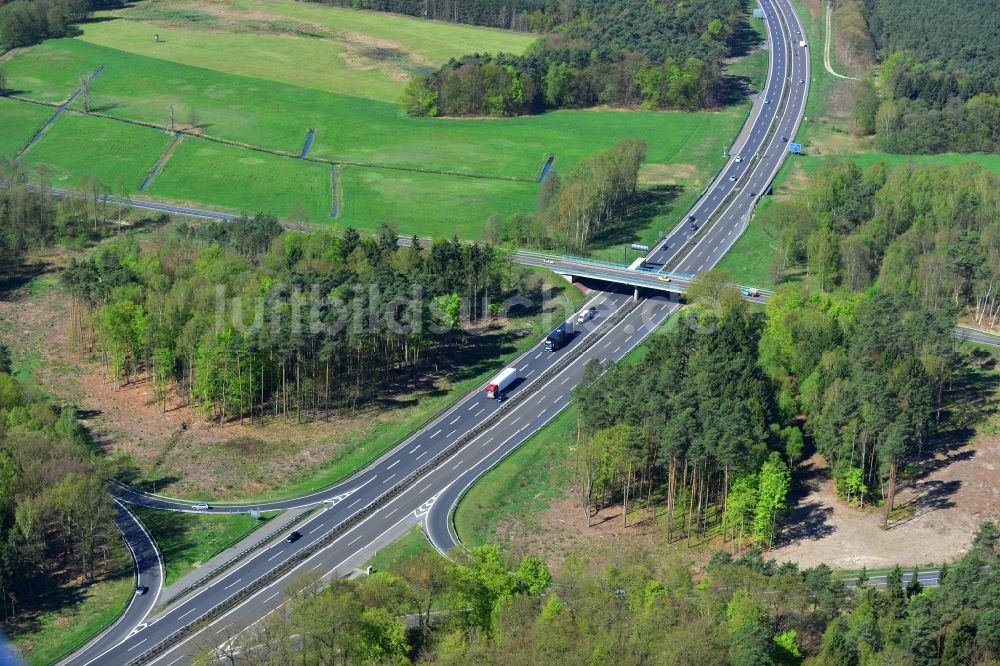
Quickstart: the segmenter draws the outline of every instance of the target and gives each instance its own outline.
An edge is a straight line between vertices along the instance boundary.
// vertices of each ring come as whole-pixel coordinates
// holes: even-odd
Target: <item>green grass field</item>
[[[154,510],[133,506],[134,511],[149,531],[161,553],[165,570],[165,585],[169,586],[194,569],[196,565],[203,563],[240,540],[264,524],[266,519],[273,518],[282,512],[271,512],[263,514],[265,520],[252,519],[248,514],[229,515],[196,514]]]
[[[37,618],[38,625],[34,631],[13,636],[12,643],[24,655],[28,666],[44,666],[54,662],[86,641],[115,618],[134,595],[134,579],[131,569],[126,569],[118,576],[83,587],[79,590],[79,596],[72,603],[62,604]]]
[[[764,50],[760,50],[755,53],[742,59],[726,67],[725,73],[734,76],[745,78],[756,92],[761,90],[767,73],[768,61],[768,52]]]
[[[31,139],[34,134],[47,120],[54,113],[54,109],[47,107],[21,103],[16,101],[0,98],[0,125],[3,129],[0,133],[0,157],[12,157]]]
[[[151,170],[171,139],[166,132],[107,120],[98,117],[64,113],[21,158],[24,162],[35,165],[44,164],[49,168],[49,180],[53,186],[77,186],[85,174],[94,174],[114,193],[124,190],[130,193],[136,192],[146,175]]]
[[[359,568],[364,571],[367,566],[373,566],[373,571],[394,571],[416,557],[424,551],[435,552],[423,531],[419,526],[414,526],[411,530],[387,547],[378,551],[374,557]]]
[[[252,0],[201,5],[165,0],[139,3],[82,26],[82,37],[48,41],[19,53],[5,65],[10,86],[28,99],[65,100],[88,73],[105,68],[90,86],[90,109],[107,116],[168,126],[172,115],[175,125],[244,145],[297,156],[309,129],[317,131],[309,157],[339,162],[340,223],[371,229],[384,221],[396,222],[402,234],[480,236],[488,217],[532,210],[539,185],[534,181],[548,155],[555,155],[554,170],[566,174],[581,159],[631,137],[645,140],[648,151],[644,187],[657,192],[626,227],[596,246],[596,256],[618,259],[622,243],[649,243],[674,224],[723,161],[723,148],[733,139],[749,108],[740,104],[718,112],[676,113],[605,110],[569,110],[512,119],[435,119],[406,117],[383,86],[403,87],[403,81],[383,68],[360,66],[343,53],[361,47],[393,51],[393,44],[407,45],[401,72],[468,51],[524,50],[532,36],[291,2]],[[237,211],[269,211],[286,218],[329,224],[332,196],[329,167],[187,137],[145,194],[158,199]],[[112,192],[124,185],[134,191],[162,152],[168,137],[149,130],[65,115],[28,154],[28,162],[49,164],[56,184],[77,184],[84,170],[95,172]],[[761,69],[760,55],[733,65],[749,72]],[[489,176],[496,180],[457,178],[450,173]],[[83,109],[80,97],[72,108]]]
[[[583,157],[605,149],[620,139],[641,138],[647,142],[649,164],[692,165],[697,172],[710,173],[715,165],[707,165],[701,160],[735,136],[747,107],[734,106],[719,112],[626,112],[602,110],[570,110],[513,119],[435,119],[406,117],[397,105],[188,66],[95,45],[74,39],[47,41],[11,61],[18,64],[11,85],[23,88],[25,97],[46,97],[17,75],[32,61],[41,67],[58,53],[78,64],[80,71],[91,71],[102,65],[107,67],[91,86],[91,108],[113,116],[167,125],[173,105],[176,123],[186,127],[193,109],[203,133],[241,143],[297,154],[310,127],[317,133],[310,155],[332,160],[527,179],[536,178],[547,155],[556,155],[555,169],[564,173]],[[70,78],[54,97],[66,98],[77,85],[77,78]]]
[[[398,102],[408,73],[434,67],[453,57],[476,52],[522,53],[537,36],[523,33],[482,28],[284,0],[192,3],[154,0],[100,15],[115,19],[83,25],[83,41],[187,65],[208,66],[216,70],[390,102]],[[302,68],[303,61],[320,65]]]
[[[337,222],[363,229],[375,229],[381,222],[392,221],[402,235],[439,236],[448,237],[457,233],[463,238],[478,239],[490,215],[494,213],[508,218],[514,212],[528,212],[534,209],[537,193],[537,184],[468,178],[411,172],[346,166],[338,170],[345,198]]]
[[[330,220],[331,178],[329,165],[280,157],[269,154],[187,137],[179,143],[163,169],[143,193],[150,196],[177,201],[207,204],[251,212],[262,211],[275,213],[281,217],[321,222]]]
[[[572,466],[566,464],[566,456],[571,456],[576,442],[577,409],[571,405],[545,427],[521,445],[498,465],[481,477],[460,500],[454,515],[455,528],[462,544],[473,546],[495,541],[496,528],[503,519],[514,516],[531,521],[531,514],[547,508],[549,499],[562,496],[562,488],[572,472]]]

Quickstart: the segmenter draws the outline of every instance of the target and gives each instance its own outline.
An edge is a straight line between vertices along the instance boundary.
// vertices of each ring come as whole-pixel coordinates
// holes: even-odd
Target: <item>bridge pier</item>
[[[632,297],[632,301],[634,302],[638,302],[639,300],[639,289],[638,287],[634,287],[634,292]]]

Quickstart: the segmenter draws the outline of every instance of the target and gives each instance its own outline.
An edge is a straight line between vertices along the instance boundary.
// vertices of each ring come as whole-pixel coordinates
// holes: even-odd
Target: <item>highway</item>
[[[558,414],[567,403],[588,359],[617,360],[624,356],[679,307],[676,296],[660,292],[634,302],[631,288],[612,287],[595,295],[584,307],[598,307],[598,317],[581,325],[567,347],[547,353],[540,342],[514,362],[523,380],[509,391],[509,399],[501,403],[486,398],[481,386],[370,465],[342,483],[308,496],[252,505],[265,510],[324,503],[324,508],[295,528],[302,536],[290,544],[281,539],[260,549],[202,587],[185,596],[149,621],[138,603],[110,631],[63,663],[75,665],[153,663],[169,666],[186,662],[191,654],[241,640],[238,631],[279,606],[289,580],[303,571],[326,577],[345,574],[369,558],[373,550],[393,540],[415,523],[423,523],[437,549],[445,550],[455,542],[448,525],[451,511],[463,491],[480,475]],[[695,273],[713,266],[734,241],[786,154],[780,135],[792,136],[800,121],[807,84],[797,84],[797,76],[808,82],[807,57],[794,54],[790,41],[801,28],[785,1],[760,0],[766,12],[771,56],[767,86],[738,140],[742,162],[731,160],[692,212],[704,225],[692,239],[678,236],[686,227],[686,218],[649,256],[650,263],[666,271],[675,262],[679,272]],[[189,503],[142,495],[116,488],[115,494],[125,500],[169,510],[193,510]],[[206,510],[224,512],[246,511],[247,506],[217,506]]]

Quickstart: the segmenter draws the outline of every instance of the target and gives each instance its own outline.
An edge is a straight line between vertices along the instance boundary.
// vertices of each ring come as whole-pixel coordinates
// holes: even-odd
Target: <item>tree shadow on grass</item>
[[[35,278],[47,272],[50,268],[48,264],[40,263],[31,265],[21,265],[10,267],[0,267],[0,300],[12,300],[20,296],[19,292],[26,287]]]
[[[592,249],[604,249],[622,244],[640,242],[642,230],[652,226],[656,218],[670,212],[670,207],[685,189],[678,185],[659,185],[638,190],[633,200],[628,214],[618,223],[608,228],[595,238],[591,245]]]

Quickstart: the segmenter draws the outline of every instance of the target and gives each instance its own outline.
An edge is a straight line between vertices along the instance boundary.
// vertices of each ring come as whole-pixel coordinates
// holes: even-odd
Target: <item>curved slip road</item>
[[[678,307],[666,294],[647,299],[630,311],[583,354],[543,384],[530,384],[586,340],[590,345],[597,336],[590,336],[610,314],[626,306],[631,294],[618,289],[593,298],[601,311],[567,346],[555,353],[545,353],[541,342],[520,358],[519,372],[527,380],[509,391],[514,396],[529,386],[534,393],[502,414],[496,424],[480,433],[475,426],[498,412],[498,405],[477,390],[355,476],[331,488],[299,498],[252,505],[261,509],[282,508],[327,502],[326,508],[297,528],[303,537],[293,543],[277,542],[256,552],[231,570],[178,602],[136,632],[111,631],[100,639],[101,650],[88,647],[67,664],[184,663],[190,654],[234,640],[238,627],[247,625],[280,605],[282,589],[297,572],[312,571],[325,577],[342,574],[368,559],[374,548],[389,542],[418,521],[425,521],[437,548],[447,548],[451,539],[446,516],[461,490],[564,408],[588,358],[620,359]],[[760,1],[768,16],[771,57],[767,87],[751,116],[739,153],[747,155],[741,163],[732,159],[692,212],[711,223],[694,239],[694,252],[673,232],[650,254],[649,262],[663,266],[675,259],[699,272],[696,262],[711,266],[735,240],[755,202],[781,164],[785,152],[772,150],[783,128],[797,128],[805,95],[805,84],[786,85],[804,67],[803,81],[807,81],[807,63],[797,70],[794,60],[807,61],[791,50],[784,12],[793,17],[796,32],[801,30],[790,9],[775,0]],[[127,500],[173,510],[191,510],[191,504],[132,493]],[[457,442],[469,440],[446,461],[431,470],[420,470],[425,463]],[[176,632],[207,615],[211,622],[193,628],[175,641]],[[247,505],[212,508],[223,512],[246,511]],[[762,184],[754,196],[738,196],[755,183]],[[712,251],[706,259],[691,256],[700,249]],[[169,642],[166,651],[157,647]],[[677,225],[682,232],[688,222]]]

